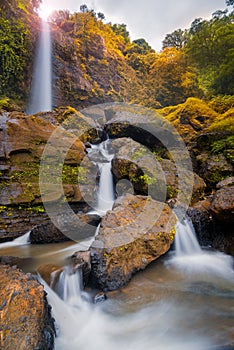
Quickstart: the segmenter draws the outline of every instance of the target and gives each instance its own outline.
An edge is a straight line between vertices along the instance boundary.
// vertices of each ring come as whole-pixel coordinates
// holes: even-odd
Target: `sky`
[[[86,4],[88,8],[92,8],[97,12],[103,12],[106,18],[106,22],[119,23],[126,23],[132,41],[138,38],[143,38],[157,51],[161,50],[162,41],[167,34],[171,33],[175,30],[180,28],[182,29],[189,28],[192,22],[196,18],[210,18],[212,13],[218,10],[223,10],[225,7],[225,0],[142,0],[59,0],[43,0],[43,6],[48,11],[62,9],[67,9],[71,12],[78,12],[81,4]]]

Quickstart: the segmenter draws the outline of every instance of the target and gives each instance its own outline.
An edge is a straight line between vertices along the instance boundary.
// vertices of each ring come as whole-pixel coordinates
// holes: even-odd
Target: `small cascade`
[[[51,41],[50,26],[48,22],[42,21],[41,32],[36,60],[35,59],[34,73],[32,79],[32,86],[30,99],[29,104],[27,110],[27,114],[34,114],[39,112],[52,111],[52,78],[51,55]]]
[[[21,236],[17,238],[12,241],[3,243],[0,244],[0,249],[3,248],[5,248],[13,246],[17,246],[30,244],[30,232],[32,231],[30,231]]]
[[[178,256],[193,254],[200,254],[202,251],[198,242],[194,228],[192,222],[188,218],[184,218],[183,222],[179,221],[178,222],[176,226],[175,247],[177,257]]]
[[[185,218],[183,222],[178,222],[176,227],[175,246],[175,253],[173,257],[165,264],[172,265],[182,271],[189,274],[191,276],[198,275],[202,278],[206,279],[208,275],[210,278],[215,276],[224,279],[229,280],[234,278],[233,262],[233,258],[220,252],[209,251],[207,250],[202,250],[198,242],[194,228],[192,223],[189,218]]]
[[[81,305],[81,292],[83,283],[82,280],[82,271],[78,269],[75,272],[71,271],[71,267],[70,266],[66,266],[64,270],[60,275],[57,288],[58,292],[58,293],[64,301],[66,303],[70,305],[77,306]]]
[[[100,175],[98,192],[97,197],[97,206],[95,212],[102,216],[108,211],[112,209],[115,198],[113,180],[113,176],[111,170],[111,161],[114,155],[110,149],[110,141],[109,139],[98,145],[93,145],[89,153],[92,160],[92,153],[96,154],[96,158],[99,155],[97,163],[99,167]]]

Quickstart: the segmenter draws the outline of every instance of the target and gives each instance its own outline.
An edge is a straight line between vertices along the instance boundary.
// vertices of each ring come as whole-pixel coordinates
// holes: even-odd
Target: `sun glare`
[[[52,9],[48,6],[44,4],[42,4],[39,9],[38,13],[40,17],[43,21],[47,21],[49,16],[51,15],[52,11]]]

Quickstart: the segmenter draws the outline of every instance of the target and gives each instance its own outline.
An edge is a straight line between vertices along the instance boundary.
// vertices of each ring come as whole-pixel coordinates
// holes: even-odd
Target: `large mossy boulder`
[[[183,180],[183,189],[186,193],[190,185],[190,181],[193,176],[193,184],[192,202],[196,202],[204,195],[204,191],[206,186],[203,180],[197,174],[193,173],[185,168],[180,168],[180,173],[172,159],[167,159],[163,158],[158,155],[161,149],[157,150],[152,151],[135,141],[129,138],[120,138],[112,141],[112,145],[115,155],[112,161],[112,171],[116,182],[122,179],[129,179],[136,194],[151,195],[155,200],[163,201],[177,197],[179,190],[178,179],[179,173]],[[167,154],[168,158],[171,156]]]
[[[173,124],[177,129],[187,144],[194,140],[198,136],[200,132],[210,125],[220,115],[215,111],[204,101],[197,98],[189,97],[184,103],[173,106],[166,107],[157,111],[162,115],[165,116],[167,120]]]
[[[193,152],[195,156],[196,162],[195,161],[196,170],[200,176],[204,179],[208,186],[208,188],[215,188],[216,184],[228,177],[233,176],[234,166],[234,137],[230,131],[219,131],[215,132],[203,133],[197,138],[195,147],[193,148]]]
[[[175,231],[176,218],[167,204],[161,203],[154,200],[150,197],[140,196],[135,196],[128,194],[125,196],[119,197],[115,203],[112,211],[109,211],[102,220],[98,235],[96,237],[90,249],[91,253],[91,263],[92,267],[90,280],[92,285],[105,291],[118,289],[126,284],[137,271],[145,269],[147,265],[158,258],[169,250],[170,246],[174,239]]]
[[[0,271],[1,285],[0,289],[1,293],[1,304],[0,308],[1,312],[1,343],[2,349],[19,349],[30,350],[34,349],[43,350],[52,350],[54,347],[54,336],[55,334],[54,321],[51,316],[50,308],[47,302],[43,286],[30,274],[25,274],[20,270],[15,267],[11,267],[7,265],[0,265]]]

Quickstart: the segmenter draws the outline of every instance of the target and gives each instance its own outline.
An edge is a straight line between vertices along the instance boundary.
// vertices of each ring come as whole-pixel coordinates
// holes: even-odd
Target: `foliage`
[[[229,137],[219,140],[213,142],[212,147],[211,149],[214,154],[218,154],[223,152],[224,150],[229,149],[234,149],[234,136],[229,136]]]
[[[227,111],[231,108],[234,107],[234,96],[232,95],[219,95],[217,96],[212,98],[208,104],[209,106],[217,112],[221,114],[225,113]]]
[[[31,27],[33,20],[36,24],[35,18],[37,18],[36,10],[40,4],[39,0],[12,0],[8,1],[4,1],[0,3],[0,59],[0,95],[15,98],[21,97],[26,98],[25,89],[26,91],[25,83],[28,77],[29,71],[31,67],[32,55],[33,47]]]
[[[218,132],[229,132],[234,133],[234,108],[232,108],[227,111],[227,112],[215,119],[215,121],[209,126],[208,131],[213,132],[217,131]]]
[[[198,70],[198,74],[199,86],[206,95],[217,94],[234,94],[234,53],[233,49],[234,35],[234,30],[233,15],[227,13],[227,10],[223,11],[215,11],[211,20],[203,20],[200,18],[194,20],[188,33],[187,40],[185,47],[185,51],[190,61]]]
[[[176,30],[170,34],[167,34],[165,38],[162,43],[163,50],[164,49],[168,47],[173,47],[177,49],[182,49],[186,43],[187,41],[187,30],[177,29],[179,30]]]

